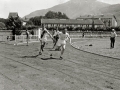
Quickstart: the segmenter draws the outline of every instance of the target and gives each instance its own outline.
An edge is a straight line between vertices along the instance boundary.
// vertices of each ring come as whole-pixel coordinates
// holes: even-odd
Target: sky
[[[62,3],[69,1],[70,0],[0,0],[0,13],[1,11],[0,16],[0,18],[7,18],[9,14],[9,12],[18,12],[18,14],[20,17],[24,17],[24,16],[29,14],[34,11],[38,10],[45,9],[49,8]],[[120,3],[120,0],[97,0],[100,1],[111,4],[116,4]]]

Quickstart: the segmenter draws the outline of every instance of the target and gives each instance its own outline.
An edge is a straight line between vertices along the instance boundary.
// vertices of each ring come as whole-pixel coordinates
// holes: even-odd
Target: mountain
[[[111,5],[100,9],[100,12],[105,15],[115,15],[119,26],[120,24],[120,4],[113,4],[115,5]]]
[[[27,18],[29,18],[37,16],[42,16],[40,15],[44,16],[48,11],[53,11],[58,12],[59,11],[66,14],[69,18],[75,18],[81,16],[79,15],[84,15],[97,14],[101,14],[99,11],[101,8],[109,6],[109,4],[103,3],[96,0],[71,0],[67,2],[59,5],[54,6],[54,7],[48,9],[38,10],[33,12],[28,15],[24,16]]]
[[[113,4],[115,5],[111,5],[100,9],[101,13],[106,14],[116,14],[120,13],[120,4]]]

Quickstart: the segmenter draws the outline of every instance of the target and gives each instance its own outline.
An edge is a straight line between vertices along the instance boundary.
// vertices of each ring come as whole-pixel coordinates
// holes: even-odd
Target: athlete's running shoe
[[[60,56],[60,60],[62,60],[64,58]]]
[[[39,51],[39,55],[42,55],[41,51],[40,53]]]

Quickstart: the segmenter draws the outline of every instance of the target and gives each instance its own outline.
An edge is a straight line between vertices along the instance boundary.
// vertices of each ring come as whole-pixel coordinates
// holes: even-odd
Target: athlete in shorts
[[[54,37],[54,42],[53,49],[54,49],[58,41],[59,37],[59,35],[58,35],[60,31],[59,32],[58,27],[55,31],[54,29],[53,39]]]
[[[41,34],[41,38],[39,38],[39,39],[41,43],[41,45],[39,53],[41,55],[43,51],[45,45],[47,41],[47,35],[48,35],[53,39],[52,35],[50,34],[46,28],[44,28]]]
[[[63,56],[64,50],[65,52],[66,43],[69,37],[69,41],[71,44],[71,39],[68,33],[67,34],[67,29],[64,29],[64,31],[63,29],[61,33],[59,33],[59,38],[57,44],[58,48],[61,47],[61,52],[60,59],[63,59],[62,54]]]

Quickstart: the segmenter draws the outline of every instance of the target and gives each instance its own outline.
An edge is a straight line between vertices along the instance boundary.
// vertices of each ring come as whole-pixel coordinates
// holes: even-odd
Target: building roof
[[[93,24],[93,20],[83,20],[69,19],[41,19],[41,24],[63,24],[74,25],[72,24],[81,25],[92,25]],[[94,24],[101,25],[103,25],[103,22],[100,20],[94,20]]]
[[[14,17],[12,18],[18,17],[18,13],[16,12],[13,12],[9,13],[8,19],[9,18]]]
[[[81,16],[76,19],[92,19],[95,18],[93,19],[105,18],[114,18],[114,15],[97,15],[95,16],[91,15],[84,15],[86,16]]]

